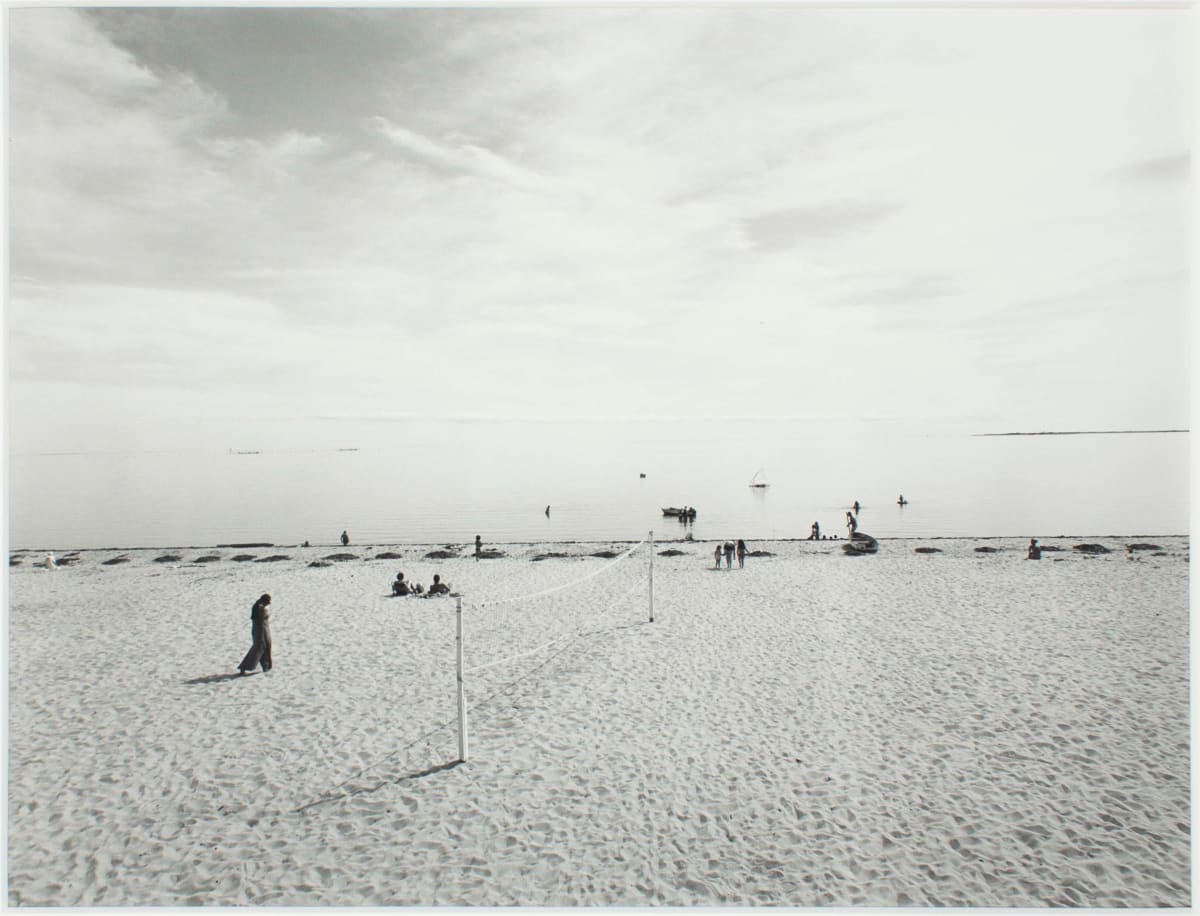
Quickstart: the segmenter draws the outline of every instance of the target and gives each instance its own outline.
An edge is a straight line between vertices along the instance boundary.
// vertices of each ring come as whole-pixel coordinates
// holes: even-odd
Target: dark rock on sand
[[[479,559],[495,559],[502,558],[506,556],[505,552],[495,549],[487,548],[482,550],[479,554]]]
[[[14,566],[18,566],[22,564],[22,558],[14,557],[10,557],[9,562],[10,567]]]
[[[535,562],[555,558],[569,558],[571,555],[565,553],[555,552],[540,554],[532,558],[532,562]]]
[[[776,555],[770,551],[760,550],[755,550],[748,552],[747,556],[752,557],[772,557]]]
[[[358,559],[357,555],[350,553],[340,553],[327,556],[323,559],[327,560],[339,562]]]
[[[403,554],[389,551],[376,555],[375,559],[403,559]]]
[[[1000,551],[996,548],[988,546],[982,546],[974,548],[974,551],[978,553],[995,553]]]
[[[181,556],[168,554],[157,557],[154,560],[155,563],[159,563],[178,562],[182,559]]]
[[[116,565],[130,562],[129,561],[129,557],[119,556],[103,561],[102,565]]]
[[[1127,545],[1127,550],[1131,552],[1136,551],[1150,550],[1151,551],[1159,551],[1162,549],[1159,545],[1143,543],[1133,544]]]
[[[275,546],[274,544],[262,542],[264,543],[244,543],[222,544],[215,545],[219,548],[248,549],[249,548],[267,548]]]
[[[672,548],[658,552],[660,556],[665,556],[670,557],[686,555],[686,552],[673,548]]]
[[[275,562],[289,560],[291,557],[284,555],[272,555],[254,560],[254,562],[258,563]]]
[[[1112,551],[1100,544],[1078,544],[1073,546],[1073,549],[1082,553],[1091,554],[1107,554]]]
[[[451,549],[438,549],[425,554],[425,559],[447,559],[456,558],[458,554],[457,550]]]
[[[1048,552],[1061,552],[1062,548],[1058,546],[1054,545],[1041,545],[1040,548],[1043,553]]]
[[[597,558],[610,559],[616,558],[619,554],[610,550],[604,550],[590,554],[590,556]]]
[[[256,560],[255,555],[245,554],[239,554],[232,557],[231,560],[235,562],[244,562]]]
[[[206,555],[197,558],[191,562],[198,564],[219,562],[221,558],[219,555]]]
[[[941,549],[933,547],[919,547],[915,548],[915,552],[925,554],[942,553]]]
[[[315,560],[308,564],[310,568],[330,567],[334,564],[327,560]]]

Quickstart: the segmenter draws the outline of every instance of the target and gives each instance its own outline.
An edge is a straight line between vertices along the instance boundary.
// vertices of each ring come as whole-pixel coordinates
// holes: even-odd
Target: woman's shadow
[[[257,674],[257,671],[251,671],[244,674],[237,672],[212,675],[200,677],[182,682],[186,685],[197,685],[218,683],[233,680],[239,680],[243,678]]]

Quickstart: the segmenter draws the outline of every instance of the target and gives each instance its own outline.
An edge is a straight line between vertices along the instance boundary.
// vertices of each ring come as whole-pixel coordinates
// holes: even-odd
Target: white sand
[[[129,564],[102,566],[116,551],[85,551],[72,568],[34,569],[32,553],[10,571],[9,900],[10,905],[377,904],[1184,906],[1189,904],[1188,540],[1156,539],[1166,555],[1126,554],[1126,539],[1096,538],[1114,552],[1092,559],[1069,549],[1027,562],[1017,541],[884,541],[879,556],[846,558],[834,543],[753,543],[777,556],[748,559],[746,570],[711,571],[711,544],[678,545],[687,555],[654,558],[656,622],[646,623],[645,553],[577,586],[537,600],[479,610],[473,602],[545,589],[604,567],[605,559],[529,560],[546,549],[584,554],[608,545],[511,545],[506,560],[421,560],[427,548],[348,548],[359,558],[397,549],[405,558],[306,566],[342,548],[182,550],[182,563],[154,563],[161,551],[128,551]],[[465,596],[469,667],[566,635],[581,634],[525,658],[469,675],[470,761],[456,767],[454,601],[385,598],[396,569],[425,584],[436,570]],[[262,591],[272,592],[275,671],[229,678],[250,642],[249,606]],[[290,555],[279,563],[232,562],[237,553]],[[219,563],[189,564],[202,554],[220,554]]]

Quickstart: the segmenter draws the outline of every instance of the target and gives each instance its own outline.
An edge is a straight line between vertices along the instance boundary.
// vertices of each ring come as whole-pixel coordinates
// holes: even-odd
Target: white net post
[[[457,702],[459,737],[459,759],[462,763],[467,761],[468,752],[466,711],[463,654],[463,628],[462,605],[461,596],[456,601],[457,635]]]
[[[654,542],[653,531],[648,532],[649,554],[649,593],[648,597],[649,607],[649,622],[654,622],[653,587],[653,570]]]

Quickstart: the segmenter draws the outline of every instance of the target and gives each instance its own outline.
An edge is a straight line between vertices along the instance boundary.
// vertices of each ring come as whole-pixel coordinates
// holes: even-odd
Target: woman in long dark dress
[[[263,594],[254,604],[251,611],[252,631],[252,646],[239,665],[240,674],[245,675],[261,664],[264,673],[272,668],[271,646],[272,648],[268,608],[271,602],[271,595]]]

